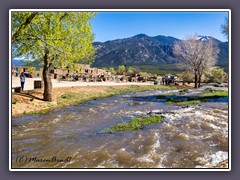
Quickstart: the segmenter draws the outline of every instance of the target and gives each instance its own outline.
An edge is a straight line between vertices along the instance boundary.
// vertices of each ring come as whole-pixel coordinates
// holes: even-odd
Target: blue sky
[[[189,35],[197,34],[202,35],[211,36],[218,39],[222,41],[228,41],[220,31],[221,24],[225,23],[225,19],[228,15],[228,12],[99,12],[98,14],[91,22],[95,36],[95,41],[105,42],[105,41],[117,39],[122,38],[127,38],[141,33],[146,34],[150,36],[163,35],[168,36],[172,36],[177,38],[182,39]]]

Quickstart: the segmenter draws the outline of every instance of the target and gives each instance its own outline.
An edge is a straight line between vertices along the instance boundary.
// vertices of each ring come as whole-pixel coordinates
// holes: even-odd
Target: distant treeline
[[[147,65],[131,66],[126,66],[132,68],[139,69],[141,73],[142,72],[146,72],[152,74],[156,74],[162,76],[168,74],[176,75],[185,71],[186,70],[182,69],[175,64],[166,64],[162,65]],[[219,65],[219,67],[223,68],[226,73],[230,72],[227,64],[221,64],[223,65]],[[116,70],[118,69],[118,65],[117,67],[112,67]]]

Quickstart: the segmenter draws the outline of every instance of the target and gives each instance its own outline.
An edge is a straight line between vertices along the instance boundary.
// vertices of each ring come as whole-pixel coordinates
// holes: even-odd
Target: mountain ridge
[[[172,64],[176,63],[177,58],[173,53],[173,44],[178,41],[183,41],[174,37],[161,35],[155,36],[149,36],[145,34],[138,34],[134,36],[127,38],[119,39],[103,42],[95,42],[94,46],[96,50],[95,53],[95,60],[91,67],[106,67],[122,65],[128,65],[132,66],[141,65],[151,65]],[[199,39],[206,41],[209,39],[213,39],[219,47],[220,51],[218,60],[217,65],[228,64],[228,42],[223,42],[210,36],[199,36]]]

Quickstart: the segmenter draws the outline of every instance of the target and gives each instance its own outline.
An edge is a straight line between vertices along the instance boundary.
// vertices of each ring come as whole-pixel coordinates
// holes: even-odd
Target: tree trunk
[[[52,84],[51,79],[49,75],[50,74],[49,71],[49,67],[48,56],[49,52],[47,51],[46,50],[44,57],[44,63],[43,74],[44,88],[43,99],[46,101],[52,101]]]
[[[198,88],[200,88],[201,84],[201,80],[202,74],[199,74],[198,79]]]
[[[198,82],[197,74],[197,70],[195,69],[194,71],[195,75],[194,84],[195,82],[194,88],[197,88],[197,80]]]

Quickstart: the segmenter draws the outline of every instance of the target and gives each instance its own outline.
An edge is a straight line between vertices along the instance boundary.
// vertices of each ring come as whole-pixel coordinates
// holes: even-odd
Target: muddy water
[[[162,99],[157,99],[156,96],[177,91],[149,91],[140,93],[130,93],[123,95],[118,95],[108,98],[104,98],[78,105],[61,108],[45,114],[12,119],[12,167],[15,168],[197,168],[202,168],[212,166],[224,160],[228,159],[228,99],[224,98],[210,102],[182,107],[165,104]],[[161,113],[164,117],[164,121],[157,124],[147,126],[141,130],[112,133],[100,133],[104,129],[121,122],[129,122],[131,117],[136,117],[148,114],[149,112],[158,114]],[[190,90],[189,95],[199,94],[201,90]]]

